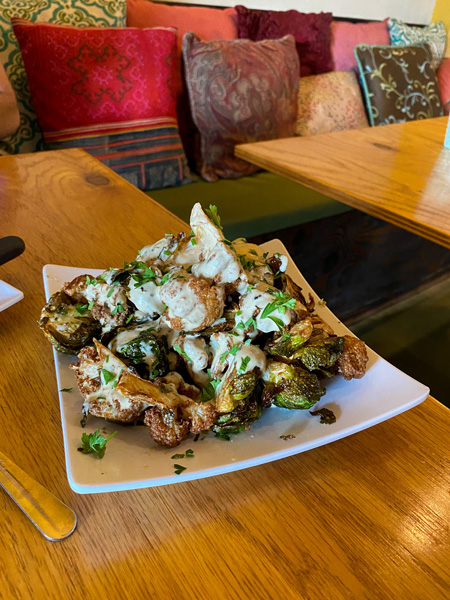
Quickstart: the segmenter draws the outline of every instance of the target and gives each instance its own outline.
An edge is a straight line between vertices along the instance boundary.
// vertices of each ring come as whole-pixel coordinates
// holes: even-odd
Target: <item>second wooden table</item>
[[[450,249],[450,150],[443,146],[448,117],[431,119],[306,137],[295,137],[236,146],[236,155],[263,168],[298,182],[371,215],[382,219]]]

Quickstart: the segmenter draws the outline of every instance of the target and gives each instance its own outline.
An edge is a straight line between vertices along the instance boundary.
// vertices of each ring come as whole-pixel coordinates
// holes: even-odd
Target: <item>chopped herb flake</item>
[[[72,386],[71,388],[63,388],[58,391],[63,392],[69,393],[73,391],[73,390]]]
[[[186,467],[183,466],[178,464],[174,464],[175,472],[176,475],[180,475],[185,469],[186,471]]]
[[[192,362],[192,360],[187,354],[187,353],[182,350],[179,345],[174,345],[173,347],[175,351],[183,357],[186,361],[191,362]]]
[[[106,450],[106,444],[117,432],[112,433],[108,438],[106,438],[100,434],[100,429],[90,434],[83,433],[81,437],[81,447],[78,448],[78,450],[86,454],[92,453],[97,455],[99,458],[103,458]]]
[[[102,370],[101,368],[101,375],[103,379],[105,385],[107,385],[112,381],[116,378],[115,377],[114,373],[103,368]]]

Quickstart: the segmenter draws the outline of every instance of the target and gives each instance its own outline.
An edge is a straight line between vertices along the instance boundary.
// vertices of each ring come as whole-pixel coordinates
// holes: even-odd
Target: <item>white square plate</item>
[[[73,388],[72,392],[60,392],[60,404],[68,478],[71,488],[77,493],[96,493],[149,487],[212,476],[254,466],[286,457],[329,443],[367,428],[397,415],[415,406],[427,398],[430,389],[401,372],[368,348],[369,360],[367,372],[362,379],[347,381],[338,376],[324,383],[327,389],[326,394],[314,408],[328,407],[333,410],[338,420],[332,425],[321,424],[318,417],[312,417],[308,411],[282,409],[275,407],[268,408],[251,429],[231,437],[231,441],[216,438],[213,433],[203,436],[195,443],[192,434],[176,448],[168,449],[158,445],[151,439],[145,426],[120,425],[109,423],[102,419],[89,416],[85,430],[80,427],[82,398],[78,391],[74,374],[68,367],[77,358],[54,352],[58,389]],[[45,290],[47,298],[61,287],[63,283],[83,273],[98,275],[102,270],[46,265],[43,270]],[[326,307],[318,304],[319,299],[290,259],[287,271],[302,288],[306,298],[310,291],[316,300],[316,311],[340,336],[350,332]],[[103,459],[77,452],[83,431],[90,433],[100,428],[105,436],[117,430],[116,435],[108,443],[106,453]],[[278,239],[262,244],[263,251],[287,253],[286,249]],[[174,454],[184,454],[188,448],[194,450],[194,457],[171,459]],[[174,462],[187,468],[179,475],[175,474]],[[293,435],[293,439],[285,440],[279,436]]]
[[[11,306],[23,298],[23,292],[17,289],[3,281],[0,280],[0,312]]]

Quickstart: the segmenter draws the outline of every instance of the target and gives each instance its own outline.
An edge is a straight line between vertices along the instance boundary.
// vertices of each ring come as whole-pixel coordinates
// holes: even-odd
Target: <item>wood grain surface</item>
[[[443,147],[448,117],[431,119],[306,137],[296,137],[236,146],[236,155],[263,168],[287,177],[371,215],[380,218],[446,247],[450,249],[450,149]]]
[[[184,229],[183,223],[79,149],[0,158],[0,234],[22,236],[27,246],[25,254],[0,268],[0,278],[21,289],[25,299],[0,314],[0,449],[77,512],[78,528],[70,538],[57,544],[46,541],[5,493],[0,493],[0,599],[29,599],[149,598],[153,600],[214,598],[435,599],[447,598],[450,585],[450,449],[450,412],[432,398],[404,414],[338,442],[277,462],[217,477],[144,490],[93,495],[76,495],[69,487],[66,477],[58,398],[51,348],[35,324],[44,301],[41,270],[44,263],[93,266],[115,265],[134,257],[138,248],[161,237],[164,232]]]

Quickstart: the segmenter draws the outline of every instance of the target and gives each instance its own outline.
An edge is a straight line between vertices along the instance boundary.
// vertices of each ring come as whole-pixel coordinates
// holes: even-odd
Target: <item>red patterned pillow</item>
[[[331,33],[332,13],[301,13],[295,10],[281,11],[251,10],[243,6],[236,6],[238,29],[238,36],[256,41],[267,39],[276,39],[291,33],[295,39],[301,67],[301,75],[305,76],[327,72],[333,70],[333,64],[331,52]]]
[[[183,52],[186,80],[193,118],[200,133],[200,150],[197,159],[197,169],[207,181],[216,181],[219,177],[235,178],[255,172],[258,168],[234,156],[234,148],[236,144],[291,136],[295,134],[299,69],[299,61],[292,36],[287,36],[279,40],[269,40],[258,42],[243,40],[203,42],[191,32],[185,35],[183,41]]]
[[[174,74],[177,43],[176,31],[169,29],[98,28],[80,28],[42,23],[32,23],[22,19],[12,18],[13,28],[20,45],[34,106],[47,149],[81,147],[141,189],[154,189],[189,182],[189,173],[178,131]]]

